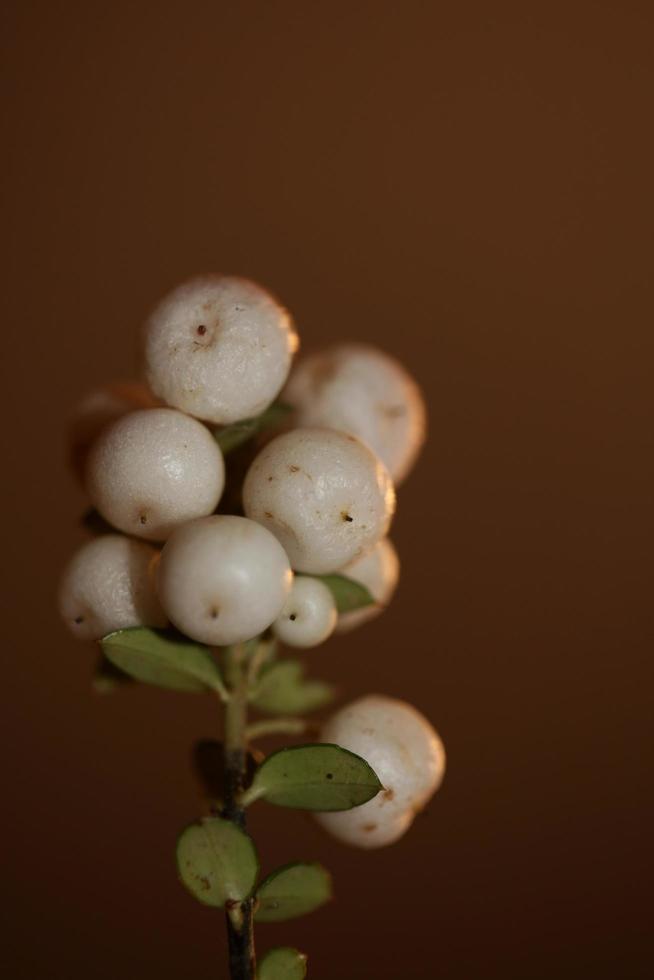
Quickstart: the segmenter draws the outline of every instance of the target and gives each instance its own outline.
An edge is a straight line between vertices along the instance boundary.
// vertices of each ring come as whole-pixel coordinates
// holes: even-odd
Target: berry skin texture
[[[335,628],[338,616],[334,599],[328,587],[318,579],[305,576],[295,576],[290,594],[280,615],[273,624],[273,632],[280,641],[292,647],[309,648],[319,645],[331,635]]]
[[[143,335],[143,346],[146,377],[153,392],[170,405],[211,423],[224,425],[261,414],[276,397],[286,381],[298,340],[289,314],[265,289],[246,279],[231,276],[209,275],[192,279],[176,288],[159,303],[146,322]]]
[[[195,419],[166,407],[128,413],[104,429],[89,453],[86,470],[86,486],[92,502],[103,517],[116,528],[136,536],[158,541],[165,540],[175,527],[187,521],[214,512],[224,486],[224,465],[221,452],[207,428]]]
[[[295,570],[316,574],[333,572],[373,547],[387,532],[395,508],[395,494],[392,482],[384,466],[366,446],[352,436],[326,429],[296,429],[275,438],[255,458],[246,476],[243,488],[243,502],[246,515],[267,527],[283,545]]]
[[[70,420],[68,436],[68,447],[70,464],[78,480],[83,483],[85,465],[90,448],[104,427],[128,412],[138,409],[156,407],[158,402],[143,382],[134,381],[109,384],[88,393],[77,406]]]
[[[377,604],[347,613],[339,614],[336,632],[346,632],[365,623],[379,615],[390,601],[395,590],[399,579],[400,565],[398,555],[391,541],[386,537],[377,543],[373,549],[341,569],[341,574],[366,586]]]
[[[378,695],[370,695],[356,701],[338,711],[325,725],[321,734],[321,741],[338,744],[363,757],[376,772],[384,788],[379,794],[367,803],[348,811],[318,814],[316,819],[332,835],[349,844],[364,848],[375,848],[393,843],[406,832],[418,812],[423,808],[442,782],[445,769],[445,752],[441,740],[427,719],[411,705],[400,700]]]
[[[101,536],[83,545],[72,558],[64,571],[60,585],[58,602],[61,615],[73,634],[82,640],[96,640],[116,630],[137,626],[164,627],[168,623],[155,594],[154,573],[158,552],[148,544],[119,535],[110,534]]]
[[[426,427],[426,410],[421,392],[417,384],[400,363],[382,351],[370,346],[357,344],[342,344],[303,359],[294,370],[284,393],[284,400],[297,407],[297,424],[304,426],[327,426],[354,435],[370,446],[386,466],[395,483],[399,484],[408,475],[424,442]]]
[[[175,626],[192,639],[211,645],[225,645],[246,641],[269,627],[281,612],[292,585],[292,572],[285,552],[274,536],[259,524],[239,516],[213,515],[185,524],[173,533],[164,547],[159,564],[157,587],[161,604]]]

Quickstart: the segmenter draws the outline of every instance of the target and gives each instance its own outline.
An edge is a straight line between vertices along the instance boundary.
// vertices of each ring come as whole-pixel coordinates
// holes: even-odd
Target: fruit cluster
[[[100,641],[109,659],[134,677],[172,687],[169,650],[176,649],[175,670],[190,675],[189,644],[209,647],[217,661],[241,647],[248,662],[249,700],[258,708],[276,713],[259,693],[284,661],[275,663],[277,644],[310,649],[334,633],[361,625],[386,607],[398,582],[399,560],[388,535],[395,507],[395,486],[409,474],[425,436],[425,410],[418,386],[394,359],[367,345],[343,344],[304,359],[290,372],[298,341],[290,315],[265,289],[240,277],[208,276],[188,281],[165,298],[146,321],[142,334],[143,382],[109,386],[90,395],[79,408],[71,425],[70,456],[93,507],[88,523],[99,533],[73,556],[60,583],[59,605],[64,621],[79,639]],[[318,819],[331,833],[352,844],[373,848],[398,839],[438,786],[445,770],[442,743],[427,720],[406,702],[371,695],[342,708],[323,727],[321,741],[350,750],[372,767],[384,789],[365,801],[341,807],[328,805]],[[163,674],[147,658],[168,657]],[[299,696],[298,712],[317,706]],[[228,685],[216,680],[219,691],[229,697]]]

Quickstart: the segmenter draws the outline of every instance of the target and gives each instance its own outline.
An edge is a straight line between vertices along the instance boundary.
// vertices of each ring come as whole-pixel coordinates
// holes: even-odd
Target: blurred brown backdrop
[[[383,620],[310,654],[313,671],[338,682],[348,698],[373,689],[409,698],[433,719],[449,749],[449,773],[441,793],[399,846],[373,854],[345,850],[300,815],[258,807],[251,820],[267,866],[298,857],[321,858],[334,870],[339,900],[329,909],[293,924],[260,927],[260,948],[290,941],[309,951],[312,979],[642,977],[651,976],[651,737],[652,400],[651,6],[643,3],[491,4],[162,3],[6,3],[2,10],[4,252],[2,342],[3,448],[3,769],[5,974],[14,978],[225,977],[222,917],[198,908],[174,880],[175,832],[201,808],[186,756],[193,738],[217,731],[212,703],[144,689],[101,700],[88,690],[93,653],[67,637],[52,607],[59,568],[82,537],[76,522],[85,502],[66,472],[62,448],[66,414],[86,389],[134,371],[135,330],[151,303],[185,275],[204,270],[242,271],[272,287],[295,312],[306,350],[343,337],[378,342],[404,360],[428,393],[432,436],[419,466],[402,492],[394,535],[404,563],[401,591]]]

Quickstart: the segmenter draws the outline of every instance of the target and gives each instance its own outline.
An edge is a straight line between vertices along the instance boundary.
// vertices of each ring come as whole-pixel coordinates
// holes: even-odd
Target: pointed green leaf
[[[278,947],[265,954],[257,969],[257,980],[304,980],[307,974],[306,965],[307,956],[294,948],[288,947]]]
[[[315,576],[329,588],[334,598],[339,614],[350,612],[375,604],[375,599],[367,588],[361,583],[341,574],[329,574],[327,575]]]
[[[215,907],[223,907],[227,901],[242,901],[250,895],[255,886],[259,868],[257,853],[251,838],[235,824],[217,817],[209,817],[186,828],[179,837],[177,847],[177,863],[179,876],[183,884],[200,902]]]
[[[275,870],[261,883],[257,891],[258,906],[255,920],[265,922],[282,921],[300,916],[316,910],[332,898],[331,876],[328,871],[318,863],[293,863]]]
[[[133,678],[112,663],[105,655],[101,653],[96,664],[92,681],[92,686],[95,692],[99,694],[109,694],[125,686],[133,684]]]
[[[214,436],[224,456],[230,453],[261,432],[279,427],[292,411],[291,407],[280,402],[276,402],[271,405],[260,415],[254,418],[246,419],[214,430]]]
[[[313,711],[327,703],[333,698],[333,688],[325,682],[314,680],[304,680],[304,664],[299,661],[288,659],[271,664],[263,671],[258,685],[252,697],[252,701],[259,710],[272,714],[302,714]]]
[[[242,797],[245,805],[261,797],[273,804],[293,808],[320,811],[346,810],[365,803],[377,794],[382,787],[378,777],[366,761],[357,755],[339,746],[330,744],[313,744],[285,748],[271,754],[258,768],[251,786]]]
[[[192,642],[171,631],[138,627],[117,631],[107,635],[100,642],[103,653],[117,667],[137,680],[162,687],[182,691],[198,691],[217,690],[220,683],[220,672],[207,647]]]

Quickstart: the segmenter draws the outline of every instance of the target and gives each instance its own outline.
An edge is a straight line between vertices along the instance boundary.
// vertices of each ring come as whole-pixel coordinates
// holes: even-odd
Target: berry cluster
[[[206,276],[184,283],[158,304],[141,333],[144,382],[109,386],[90,395],[78,409],[71,428],[71,459],[93,506],[87,523],[99,533],[73,556],[60,583],[59,605],[64,621],[79,639],[100,641],[105,657],[126,676],[168,687],[215,690],[226,704],[225,767],[237,757],[237,780],[214,805],[201,833],[221,834],[227,820],[243,835],[245,805],[257,798],[318,811],[318,822],[341,840],[364,847],[384,846],[402,835],[442,781],[445,755],[439,738],[427,720],[407,703],[380,696],[367,696],[341,709],[323,726],[319,743],[287,750],[332,784],[315,798],[300,775],[295,797],[274,788],[274,752],[253,776],[246,773],[246,751],[254,738],[275,731],[303,732],[301,715],[327,701],[328,688],[302,680],[302,667],[278,657],[278,647],[310,648],[324,642],[332,633],[361,625],[388,605],[399,578],[399,561],[388,534],[395,507],[395,485],[407,476],[424,440],[425,410],[418,386],[395,360],[375,348],[347,343],[304,359],[290,372],[298,340],[288,312],[262,287],[238,277]],[[222,894],[223,866],[206,867],[208,845],[195,826],[178,855],[181,879],[201,901],[230,908],[232,976],[254,976],[252,949],[239,960],[237,937],[247,931],[247,914],[270,908],[270,884],[237,888],[238,895]],[[334,772],[321,770],[325,747],[340,748],[345,774],[336,786]],[[245,726],[244,704],[276,717]],[[238,700],[241,721],[236,742],[229,713]],[[228,853],[238,855],[240,846],[230,838]]]

